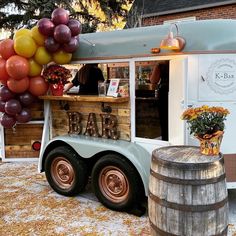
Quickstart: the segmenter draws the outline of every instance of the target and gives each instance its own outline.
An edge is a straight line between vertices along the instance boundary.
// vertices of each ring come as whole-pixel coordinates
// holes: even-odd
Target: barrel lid
[[[220,160],[224,157],[221,153],[218,155],[212,155],[208,156],[201,154],[200,149],[200,147],[190,146],[165,146],[167,147],[162,147],[154,150],[152,154],[153,161],[154,160],[161,160],[176,163],[187,163],[192,164],[197,163],[195,164],[204,163],[210,163],[215,162]]]

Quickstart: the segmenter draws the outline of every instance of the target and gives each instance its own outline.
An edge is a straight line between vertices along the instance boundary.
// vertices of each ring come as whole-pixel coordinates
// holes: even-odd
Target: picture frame
[[[110,82],[107,93],[107,96],[111,96],[115,97],[117,96],[117,92],[120,80],[121,79],[111,79]]]

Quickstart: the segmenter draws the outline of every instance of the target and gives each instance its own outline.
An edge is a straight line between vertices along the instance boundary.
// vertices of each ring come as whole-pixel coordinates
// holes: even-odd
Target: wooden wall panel
[[[68,112],[79,112],[82,116],[81,124],[82,126],[82,135],[85,131],[88,117],[90,113],[95,113],[97,122],[98,129],[100,134],[102,133],[102,125],[101,118],[100,114],[104,114],[101,109],[101,102],[72,102],[70,101],[66,103],[70,106]],[[111,115],[115,115],[117,117],[118,123],[117,129],[119,133],[120,139],[126,140],[130,141],[130,102],[125,102],[123,103],[105,103],[104,106],[110,105],[112,109]],[[65,102],[61,103],[60,101],[51,101],[52,117],[52,121],[53,125],[52,130],[53,137],[60,135],[68,134],[69,128],[69,122],[68,118],[67,111],[63,109],[62,105],[65,105]]]

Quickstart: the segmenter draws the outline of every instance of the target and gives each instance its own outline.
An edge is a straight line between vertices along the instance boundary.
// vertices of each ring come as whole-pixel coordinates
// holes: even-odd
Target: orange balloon
[[[47,91],[49,86],[48,84],[43,77],[39,76],[35,76],[37,77],[32,77],[30,80],[30,82],[29,89],[28,89],[30,93],[36,96],[40,96],[45,95]]]
[[[9,77],[9,76],[6,70],[6,60],[5,60],[1,58],[0,59],[0,80],[2,81],[6,81]]]
[[[8,87],[12,92],[17,93],[22,93],[26,91],[29,87],[29,79],[30,78],[26,77],[19,80],[16,80],[12,78],[8,79],[7,84]]]
[[[0,55],[1,55],[3,59],[7,60],[10,57],[16,54],[14,50],[14,41],[11,39],[6,39],[0,42]]]
[[[17,80],[17,79],[21,79],[27,76],[29,72],[30,68],[28,60],[26,58],[16,55],[12,56],[6,61],[6,70],[10,77],[11,77]]]

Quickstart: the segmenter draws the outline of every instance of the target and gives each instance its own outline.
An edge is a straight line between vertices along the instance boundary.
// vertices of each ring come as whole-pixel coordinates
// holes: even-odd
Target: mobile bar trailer
[[[101,32],[81,35],[79,48],[73,56],[72,64],[99,63],[105,70],[108,79],[119,79],[129,87],[129,96],[114,97],[84,96],[70,94],[61,96],[40,96],[44,101],[44,121],[38,167],[40,172],[45,172],[48,182],[55,191],[61,194],[70,196],[82,192],[90,179],[96,196],[106,207],[120,211],[128,211],[138,206],[143,196],[148,195],[148,186],[152,151],[157,148],[170,145],[198,145],[197,141],[190,135],[185,122],[180,117],[184,110],[189,107],[203,105],[223,106],[229,110],[230,114],[227,119],[221,150],[224,155],[227,183],[228,188],[236,188],[236,146],[234,145],[236,125],[236,41],[236,20],[207,20],[203,21],[184,22],[176,24],[177,34],[185,39],[185,47],[180,51],[159,50],[160,41],[169,33],[170,25],[162,25],[129,29],[109,32]],[[167,127],[161,127],[158,93],[156,86],[148,81],[154,65],[165,63],[169,68],[168,118]],[[168,140],[162,140],[161,132],[163,128],[168,128]]]

